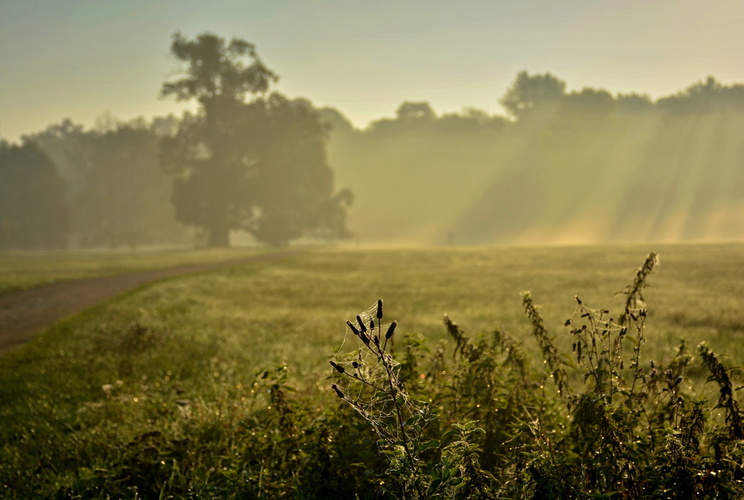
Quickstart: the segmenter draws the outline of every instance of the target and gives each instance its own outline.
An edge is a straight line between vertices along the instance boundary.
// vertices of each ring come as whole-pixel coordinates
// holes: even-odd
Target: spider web
[[[380,438],[391,444],[399,440],[398,411],[402,411],[406,419],[412,415],[426,416],[428,408],[410,398],[397,376],[400,366],[386,350],[385,334],[392,323],[378,323],[377,314],[378,306],[376,302],[348,321],[363,335],[368,335],[369,343],[364,342],[361,337],[353,333],[349,336],[350,328],[346,328],[343,342],[334,356],[332,361],[343,368],[344,373],[338,377],[337,387],[344,393],[345,399],[363,418],[369,422]]]

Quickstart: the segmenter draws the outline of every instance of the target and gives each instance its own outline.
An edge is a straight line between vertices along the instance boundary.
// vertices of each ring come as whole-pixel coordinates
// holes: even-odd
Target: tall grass
[[[380,492],[405,498],[740,498],[744,493],[744,438],[741,415],[731,381],[731,371],[704,342],[698,348],[702,360],[721,393],[717,401],[705,401],[693,387],[682,385],[692,357],[682,342],[673,358],[663,363],[645,359],[645,329],[648,313],[642,296],[658,258],[652,252],[624,293],[624,307],[615,321],[608,310],[590,308],[577,297],[575,313],[564,323],[573,339],[571,361],[554,344],[529,293],[523,294],[523,305],[542,354],[543,366],[530,369],[521,346],[498,330],[489,340],[471,341],[448,316],[443,321],[456,343],[453,363],[446,365],[441,346],[434,355],[423,353],[419,342],[410,342],[400,364],[385,350],[380,322],[383,301],[378,300],[377,326],[369,311],[357,316],[357,324],[347,323],[363,345],[349,355],[345,364],[330,361],[336,373],[352,381],[344,388],[331,386],[339,398],[357,411],[380,437],[376,447],[390,462],[384,474],[394,485]],[[548,379],[558,391],[544,390]],[[418,380],[409,373],[422,373]]]
[[[739,494],[740,439],[731,433],[738,413],[736,373],[729,368],[741,353],[737,292],[741,291],[744,255],[740,246],[662,247],[663,265],[644,281],[644,305],[632,306],[627,325],[621,322],[628,296],[620,294],[644,254],[639,248],[465,249],[454,251],[318,251],[277,261],[158,283],[57,325],[31,343],[0,359],[0,497],[255,498],[493,497],[522,498],[630,495],[632,485],[642,484],[647,494],[665,498],[700,489],[679,486],[690,480],[723,498]],[[557,356],[553,368],[545,370],[540,345],[532,333],[538,320],[525,318],[519,292],[526,289]],[[708,365],[686,347],[708,339]],[[365,325],[371,348],[345,322],[358,326],[357,314]],[[559,394],[554,370],[565,371],[566,392]],[[358,307],[384,297],[384,317],[377,318],[377,301],[367,310]],[[613,349],[623,327],[622,353]],[[398,325],[385,344],[390,319]],[[374,391],[352,374],[382,389]],[[330,358],[345,371],[327,366]],[[409,452],[399,441],[404,431]],[[689,340],[680,351],[679,336]]]

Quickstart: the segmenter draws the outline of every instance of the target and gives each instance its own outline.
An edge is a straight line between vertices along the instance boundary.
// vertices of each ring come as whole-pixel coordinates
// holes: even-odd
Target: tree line
[[[426,102],[403,102],[393,118],[379,119],[360,132],[338,122],[330,146],[330,156],[342,182],[352,186],[365,185],[365,190],[356,192],[355,209],[349,215],[350,224],[363,240],[414,242],[429,244],[555,243],[564,241],[615,242],[702,240],[739,240],[744,233],[744,84],[725,85],[710,76],[670,96],[654,99],[642,94],[612,94],[604,89],[588,88],[569,90],[566,82],[550,73],[520,72],[499,100],[506,111],[505,116],[491,115],[473,108],[457,113],[439,114]]]
[[[209,33],[190,40],[176,33],[170,51],[181,65],[177,79],[163,83],[162,96],[198,102],[198,112],[147,121],[140,119],[125,124],[107,116],[89,132],[68,120],[23,138],[21,145],[1,144],[0,149],[0,239],[1,248],[115,247],[183,243],[193,236],[206,246],[229,247],[231,231],[241,230],[253,236],[256,241],[280,246],[302,237],[330,240],[348,237],[346,211],[353,199],[350,189],[335,190],[334,173],[327,160],[328,129],[306,100],[292,100],[270,89],[278,77],[261,62],[253,45],[241,39],[225,40]]]
[[[66,120],[23,138],[20,144],[0,144],[0,248],[128,247],[187,243],[195,238],[206,246],[227,246],[234,231],[242,231],[260,243],[283,245],[303,237],[327,240],[355,237],[363,241],[442,243],[553,242],[570,235],[593,241],[634,241],[656,239],[733,239],[744,235],[744,84],[725,85],[710,77],[668,97],[654,100],[644,94],[616,94],[593,88],[569,91],[565,82],[550,73],[520,72],[500,100],[507,115],[492,115],[477,109],[439,115],[427,101],[403,101],[392,118],[381,119],[358,131],[339,110],[317,107],[304,98],[291,99],[273,90],[278,78],[259,58],[255,46],[239,38],[228,41],[209,33],[190,40],[176,33],[170,50],[180,66],[177,78],[163,83],[162,97],[197,102],[198,112],[123,123],[106,116],[90,130]]]

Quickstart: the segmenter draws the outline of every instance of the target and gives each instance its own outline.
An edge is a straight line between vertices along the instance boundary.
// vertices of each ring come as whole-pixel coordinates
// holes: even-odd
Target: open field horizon
[[[364,280],[363,275],[368,272],[369,294],[359,294],[356,303],[344,309],[346,315],[378,298],[385,298],[393,309],[401,307],[415,331],[432,330],[443,336],[440,317],[446,312],[465,321],[476,310],[477,323],[466,329],[483,333],[496,328],[515,328],[523,321],[518,295],[523,291],[530,290],[537,302],[548,301],[545,309],[558,326],[570,312],[574,294],[609,305],[626,286],[639,262],[650,252],[660,253],[661,263],[648,294],[661,293],[661,308],[679,324],[684,325],[685,318],[695,315],[710,318],[712,314],[704,310],[717,300],[733,301],[724,316],[737,315],[737,301],[744,297],[744,284],[737,287],[738,263],[744,268],[744,243],[681,243],[581,245],[523,245],[429,247],[373,245],[351,245],[328,248],[292,246],[300,260],[320,260],[324,267],[314,270],[321,284],[331,281],[346,288]],[[0,252],[0,294],[37,287],[54,282],[120,275],[182,265],[227,262],[274,251],[258,247],[238,247],[229,249],[124,251]],[[713,293],[721,279],[729,291],[706,297],[701,287],[690,291],[686,280],[699,279],[707,271],[714,272],[704,286]],[[401,287],[413,295],[417,286],[425,295],[410,305],[407,295],[399,296]],[[668,310],[681,290],[697,299],[686,297],[684,306],[674,304],[674,311]],[[726,272],[716,272],[713,264],[726,265],[726,260],[718,262],[720,254],[731,260]],[[289,307],[293,299],[297,299],[296,307],[302,307],[303,294],[286,297]],[[696,316],[690,323],[700,326],[706,321]],[[377,275],[370,269],[380,266],[387,270]],[[232,310],[235,306],[229,299],[222,307]],[[296,258],[280,257],[279,266]],[[165,280],[164,286],[188,277]],[[262,281],[272,291],[281,287]],[[417,310],[414,304],[429,306],[428,310]],[[319,298],[322,310],[331,307]],[[508,308],[508,315],[494,305]],[[210,274],[192,279],[210,279]],[[707,307],[696,308],[696,300]],[[505,324],[498,324],[503,318],[510,318]],[[416,322],[426,317],[422,326]]]
[[[183,265],[228,261],[250,256],[288,250],[302,252],[323,250],[376,251],[441,251],[492,250],[496,251],[588,249],[634,249],[647,253],[658,249],[719,247],[724,246],[744,248],[744,240],[681,241],[663,240],[644,242],[557,242],[548,244],[526,243],[428,245],[414,242],[396,243],[354,240],[346,242],[338,242],[330,246],[313,244],[295,243],[286,247],[274,248],[260,245],[236,243],[226,248],[201,248],[188,245],[155,246],[132,249],[112,249],[104,248],[49,250],[10,250],[0,251],[0,294],[41,286],[56,282],[98,277],[113,276],[134,272],[161,269]]]

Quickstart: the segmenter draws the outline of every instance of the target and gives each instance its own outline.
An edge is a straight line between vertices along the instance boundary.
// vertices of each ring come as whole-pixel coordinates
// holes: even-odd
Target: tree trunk
[[[210,228],[208,237],[207,246],[211,248],[225,248],[230,247],[230,232],[228,228],[221,225],[218,227],[214,227]]]

